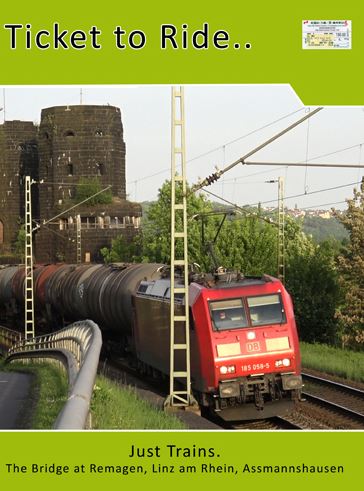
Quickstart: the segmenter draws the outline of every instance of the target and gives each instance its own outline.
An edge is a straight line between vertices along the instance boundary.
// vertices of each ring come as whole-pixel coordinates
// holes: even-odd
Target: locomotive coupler
[[[276,396],[275,383],[271,380],[269,380],[269,391],[271,400],[273,401],[277,398]]]

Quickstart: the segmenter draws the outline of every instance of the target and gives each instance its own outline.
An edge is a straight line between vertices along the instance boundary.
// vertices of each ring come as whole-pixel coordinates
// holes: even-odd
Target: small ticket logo
[[[304,20],[302,23],[302,49],[351,49],[351,39],[352,35],[351,22],[350,20]]]

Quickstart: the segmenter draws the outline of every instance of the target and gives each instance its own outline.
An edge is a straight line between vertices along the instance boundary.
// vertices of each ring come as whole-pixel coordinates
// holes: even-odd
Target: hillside
[[[341,242],[343,240],[348,238],[348,233],[342,224],[337,219],[333,217],[326,219],[319,216],[305,216],[303,220],[303,230],[307,235],[311,235],[314,240],[319,243],[329,239],[335,239]],[[143,216],[146,216],[149,208],[153,201],[146,201],[141,203],[143,212]],[[217,202],[213,202],[214,208],[218,210],[231,209],[231,207]],[[252,213],[257,213],[259,209],[246,207],[246,210]],[[297,218],[297,220],[302,220],[302,218]],[[272,217],[271,212],[268,216]],[[264,215],[264,209],[261,213]],[[288,209],[288,214],[291,216]]]

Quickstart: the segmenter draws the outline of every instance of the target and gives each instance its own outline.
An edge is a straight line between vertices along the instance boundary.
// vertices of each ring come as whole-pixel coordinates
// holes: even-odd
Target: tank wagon
[[[255,419],[281,415],[291,410],[302,386],[299,345],[291,298],[280,281],[270,276],[248,277],[237,275],[222,275],[214,278],[193,277],[189,286],[191,362],[191,376],[193,392],[201,406],[210,408],[225,420]],[[35,302],[38,317],[57,323],[89,318],[97,322],[107,337],[121,341],[123,347],[132,357],[139,369],[169,374],[169,341],[170,281],[166,267],[159,264],[127,264],[101,265],[93,264],[73,265],[60,264],[35,267]],[[21,268],[8,267],[0,270],[0,307],[3,314],[21,304]],[[176,295],[176,312],[182,308],[184,300]],[[185,341],[177,338],[176,343]]]

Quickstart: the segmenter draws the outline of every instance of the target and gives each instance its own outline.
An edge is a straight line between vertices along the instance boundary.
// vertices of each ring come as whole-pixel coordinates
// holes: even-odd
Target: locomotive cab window
[[[267,295],[256,297],[248,297],[247,300],[251,322],[253,326],[273,324],[281,324],[286,322],[286,318],[281,299],[280,294],[273,294],[271,295]]]
[[[236,299],[232,299],[219,301],[214,301],[210,302],[210,306],[211,318],[214,330],[220,331],[221,330],[226,330],[244,328],[248,326],[247,318],[241,297]]]

